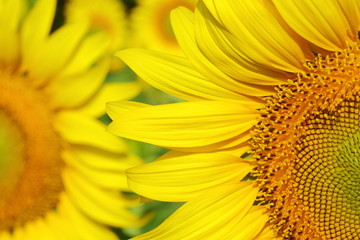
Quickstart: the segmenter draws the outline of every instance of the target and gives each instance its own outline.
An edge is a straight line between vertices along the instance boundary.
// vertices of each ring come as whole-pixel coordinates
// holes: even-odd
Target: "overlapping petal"
[[[21,28],[20,38],[21,38],[20,44],[21,48],[21,53],[23,61],[23,68],[26,69],[33,56],[36,55],[36,51],[42,48],[42,45],[48,37],[52,24],[55,13],[56,4],[56,0],[39,0],[37,3],[25,18]]]
[[[241,79],[242,76],[252,79],[258,79],[258,84],[281,84],[280,81],[286,81],[287,76],[283,72],[300,72],[303,68],[302,64],[305,62],[304,49],[300,48],[299,43],[289,34],[272,14],[266,5],[260,1],[244,1],[238,2],[230,0],[222,1],[213,0],[220,17],[220,23],[216,21],[202,2],[198,4],[197,12],[195,10],[195,36],[199,47],[212,62],[221,61],[217,66],[230,76]],[[269,77],[273,77],[272,82],[269,82]],[[241,17],[237,14],[241,12]]]
[[[202,76],[185,58],[153,51],[136,49],[127,50],[121,51],[118,55],[122,60],[136,72],[139,72],[139,76],[153,86],[161,90],[185,100],[193,101],[200,100],[240,100],[245,98],[235,92],[229,90],[213,83]],[[146,66],[153,66],[150,68],[143,68],[144,64]],[[137,61],[142,58],[141,62]]]
[[[69,232],[71,236],[76,236],[81,239],[103,239],[116,240],[119,238],[109,229],[105,228],[96,222],[91,220],[80,212],[78,210],[74,204],[69,197],[69,196],[64,194],[60,199],[59,208],[59,212],[58,219],[54,218],[49,220],[49,225],[61,224],[65,225],[63,227],[59,226],[60,230],[64,228]]]
[[[52,34],[49,37],[42,45],[40,49],[37,50],[37,54],[33,55],[29,59],[27,63],[27,68],[31,69],[30,76],[34,78],[35,84],[41,83],[46,79],[47,79],[51,76],[55,76],[62,69],[72,56],[75,50],[78,46],[88,28],[88,24],[85,20],[84,22],[80,22],[66,25],[60,28]]]
[[[108,60],[104,60],[94,65],[91,69],[83,73],[76,75],[65,77],[61,77],[53,79],[44,90],[46,92],[51,96],[50,101],[50,106],[55,109],[74,108],[79,107],[86,103],[98,90],[101,86],[106,75],[109,69],[110,62]]]
[[[92,34],[84,39],[78,49],[74,52],[74,56],[70,59],[66,65],[59,74],[57,78],[64,78],[75,75],[82,74],[90,68],[99,58],[104,52],[108,46],[110,42],[108,34],[100,31]]]
[[[80,175],[71,169],[66,169],[63,174],[65,187],[69,195],[69,197],[79,209],[91,218],[111,226],[124,227],[128,227],[143,223],[135,214],[130,212],[125,208],[131,206],[130,200],[125,201],[117,191],[111,193],[103,189],[97,187],[90,183]],[[132,203],[134,206],[137,202],[134,198],[134,200]]]
[[[250,239],[261,231],[262,226],[265,222],[261,214],[256,215],[252,215],[245,217],[249,212],[257,193],[257,189],[248,182],[241,182],[243,183],[225,185],[214,188],[198,196],[185,204],[173,214],[157,228],[134,239],[135,240],[150,239],[157,240],[184,239],[182,240],[199,239],[217,240],[222,239]],[[225,235],[236,236],[235,238],[224,238]],[[254,225],[249,223],[249,218],[252,218]],[[244,230],[244,235],[238,229]],[[261,219],[254,219],[259,216]]]
[[[231,183],[236,183],[242,180],[250,171],[254,166],[248,162],[237,157],[230,155],[218,153],[205,153],[203,154],[181,154],[175,157],[171,156],[145,165],[127,170],[130,188],[141,195],[155,200],[178,202],[187,201],[195,197],[207,189],[224,184]]]
[[[194,16],[190,11],[183,8],[180,8],[172,12],[172,23],[176,37],[181,47],[191,63],[205,78],[219,86],[238,93],[246,95],[255,96],[261,96],[268,95],[273,93],[273,89],[270,87],[248,83],[244,83],[237,81],[226,74],[217,68],[216,64],[210,61],[204,53],[199,49],[194,33]]]
[[[19,61],[20,54],[19,41],[18,30],[20,22],[24,14],[25,10],[25,6],[24,1],[20,0],[16,0],[12,1],[7,1],[3,2],[3,4],[0,8],[0,22],[5,22],[8,24],[0,24],[0,49],[2,49],[2,52],[0,56],[0,60],[3,64],[7,64],[9,65],[14,64]]]
[[[55,125],[61,137],[67,141],[72,144],[83,145],[88,145],[97,148],[116,153],[122,153],[126,152],[126,148],[122,142],[116,137],[106,132],[104,125],[95,119],[87,118],[82,115],[72,111],[63,111],[57,115],[55,121]]]
[[[98,117],[102,116],[105,112],[105,103],[113,101],[122,101],[130,99],[134,97],[140,93],[143,87],[141,82],[137,81],[131,82],[115,82],[107,83],[103,84],[96,94],[85,103],[78,111],[84,114],[91,116]]]
[[[215,101],[201,101],[197,102],[188,102],[138,108],[121,116],[121,119],[116,119],[108,126],[108,130],[113,133],[124,137],[142,141],[170,148],[188,150],[195,148],[209,145],[230,139],[245,132],[253,126],[258,116],[256,108],[252,108],[252,102],[248,101],[238,101],[225,104]]]
[[[359,9],[359,4],[354,1],[343,1],[347,2],[340,5],[340,1],[336,0],[324,1],[317,1],[305,0],[301,1],[291,0],[287,1],[279,0],[273,0],[274,4],[279,11],[281,15],[290,26],[300,35],[312,43],[324,49],[332,51],[342,49],[346,47],[346,40],[349,36],[356,39],[357,37],[358,26],[354,27],[354,25],[359,23],[358,15]],[[357,12],[352,14],[348,14],[343,10]],[[352,19],[347,19],[347,17],[352,17]]]

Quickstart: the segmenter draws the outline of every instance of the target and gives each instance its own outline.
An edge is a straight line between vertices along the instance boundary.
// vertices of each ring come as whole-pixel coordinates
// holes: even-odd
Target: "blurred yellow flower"
[[[360,1],[344,0],[321,1],[317,0],[199,0],[194,13],[183,7],[172,13],[174,32],[186,58],[147,50],[131,49],[120,52],[119,56],[141,77],[154,86],[189,102],[152,106],[129,102],[108,103],[108,112],[113,120],[108,130],[121,136],[166,147],[172,150],[154,162],[128,170],[129,184],[134,191],[150,199],[186,203],[159,227],[133,240],[157,240],[282,239],[326,240],[335,239],[349,240],[360,239],[360,189],[359,185],[360,163],[360,121],[359,117],[360,101],[360,43],[358,34],[360,27]]]
[[[149,49],[164,51],[176,54],[181,54],[181,50],[179,47],[173,32],[170,22],[170,11],[177,7],[182,6],[190,9],[194,9],[196,0],[139,0],[137,2],[137,6],[132,12],[130,16],[130,31],[129,46],[134,47],[143,47]]]
[[[90,28],[94,31],[102,31],[108,34],[110,41],[107,48],[103,53],[112,58],[115,52],[123,48],[127,38],[128,30],[125,9],[121,1],[117,0],[70,0],[66,2],[65,11],[65,15],[66,21],[70,23],[75,21],[88,20],[90,23]],[[112,70],[118,70],[121,66],[121,61],[114,57],[112,60]]]
[[[98,31],[89,32],[89,23],[85,21],[74,21],[50,33],[56,6],[56,0],[38,0],[33,8],[29,9],[25,0],[0,0],[0,99],[0,239],[117,239],[116,235],[105,226],[127,227],[139,224],[142,220],[127,209],[138,201],[122,193],[128,189],[123,169],[139,164],[139,159],[127,153],[127,148],[121,140],[105,132],[104,125],[96,119],[104,113],[104,102],[113,99],[128,99],[137,94],[139,89],[136,83],[120,83],[102,84],[109,70],[109,60],[99,60],[110,43],[107,35]]]

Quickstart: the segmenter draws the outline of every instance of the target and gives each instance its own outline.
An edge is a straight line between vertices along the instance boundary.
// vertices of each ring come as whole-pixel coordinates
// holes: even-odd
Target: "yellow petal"
[[[66,240],[61,236],[59,236],[50,229],[47,225],[47,224],[43,218],[41,218],[31,222],[24,226],[25,239],[33,240],[37,239],[42,240],[50,239],[48,240]]]
[[[105,113],[106,103],[112,101],[119,101],[128,100],[134,97],[140,93],[142,89],[142,84],[138,81],[131,82],[112,82],[103,84],[95,96],[94,96],[81,107],[78,111],[84,114],[95,117],[100,117]]]
[[[0,239],[3,240],[12,240],[13,238],[12,237],[8,231],[0,231]]]
[[[162,201],[177,202],[187,201],[195,197],[205,190],[213,187],[228,183],[237,183],[247,175],[254,166],[245,161],[240,160],[239,157],[218,153],[205,154],[185,154],[181,156],[167,158],[127,170],[127,174],[129,179],[129,187],[135,192],[143,196],[153,199]]]
[[[217,66],[209,60],[199,48],[194,35],[194,17],[192,12],[184,8],[178,8],[172,12],[171,17],[173,29],[179,43],[182,49],[186,55],[193,66],[207,79],[211,81],[217,85],[227,89],[241,94],[253,96],[262,96],[269,95],[273,93],[273,88],[266,86],[240,82],[234,79],[227,75],[223,72],[219,70]]]
[[[346,17],[346,13],[343,12],[337,0],[321,1],[316,1],[306,0],[302,1],[294,0],[274,0],[273,2],[283,18],[297,33],[310,42],[324,49],[333,51],[345,48],[346,39],[348,36],[348,32],[351,32],[351,27]]]
[[[128,190],[127,181],[125,173],[125,169],[115,170],[116,169],[107,170],[96,168],[89,166],[78,160],[78,156],[77,156],[71,151],[65,151],[62,156],[67,165],[72,167],[79,174],[85,179],[95,185],[101,188],[112,190]],[[119,161],[121,165],[120,158],[119,160]]]
[[[100,31],[95,32],[89,35],[83,40],[71,59],[60,73],[59,77],[67,77],[83,73],[88,70],[91,66],[93,64],[103,55],[109,45],[110,39],[107,33]]]
[[[34,6],[26,17],[22,25],[21,32],[21,50],[24,63],[28,63],[33,56],[36,55],[37,51],[42,48],[43,44],[48,36],[50,31],[55,13],[56,4],[56,0],[38,0]]]
[[[61,240],[67,240],[75,237],[77,234],[74,233],[74,231],[71,231],[70,222],[69,224],[69,219],[64,219],[58,214],[60,213],[53,211],[55,212],[51,212],[47,213],[45,221],[46,225],[45,227],[58,239]]]
[[[175,96],[185,100],[225,100],[232,99],[239,100],[243,98],[241,95],[217,85],[204,78],[185,58],[144,49],[132,49],[128,50],[124,50],[118,53],[118,56],[138,74],[143,79],[156,88]]]
[[[83,74],[68,77],[60,78],[53,79],[45,89],[51,97],[49,103],[52,108],[73,108],[78,107],[83,104],[91,98],[97,92],[104,80],[107,74],[109,67],[110,62],[108,60],[104,60],[94,66],[88,71]],[[104,104],[104,110],[105,108],[105,102]]]
[[[118,240],[118,237],[110,230],[103,225],[91,220],[87,217],[77,208],[74,205],[67,195],[63,194],[61,197],[58,210],[59,214],[60,221],[62,221],[66,225],[68,229],[72,234],[73,238],[75,236],[80,239],[93,240],[103,239],[110,240]]]
[[[105,126],[101,122],[83,115],[73,112],[67,111],[63,111],[56,115],[55,126],[61,137],[66,141],[72,144],[82,145],[84,146],[88,145],[97,148],[116,153],[124,153],[127,149],[124,145],[124,143],[114,136],[105,131]]]
[[[199,47],[210,60],[227,74],[240,81],[246,81],[257,84],[270,84],[274,85],[286,82],[288,77],[285,72],[297,72],[302,71],[305,60],[304,51],[307,47],[300,48],[294,37],[289,35],[281,25],[278,20],[263,3],[257,0],[251,1],[243,1],[239,3],[231,0],[225,0],[223,1],[215,1],[216,8],[218,11],[224,26],[220,25],[211,15],[211,14],[203,4],[198,4],[197,12],[195,10],[195,36],[198,43]]]
[[[347,0],[345,1],[338,1],[339,5],[340,5],[343,12],[350,26],[350,30],[348,33],[351,39],[355,42],[358,37],[358,31],[360,27],[360,1],[356,0]]]
[[[202,101],[200,102],[186,102],[140,108],[127,112],[119,118],[114,120],[108,127],[108,131],[121,136],[169,148],[193,148],[210,145],[219,142],[227,140],[240,135],[249,129],[255,124],[258,114],[251,106],[252,102],[240,101],[226,103],[213,101]]]
[[[241,240],[253,240],[256,235],[263,229],[265,224],[269,219],[268,215],[266,214],[265,213],[265,208],[254,206],[253,206],[242,220],[238,223],[237,224],[237,230],[234,231],[230,231],[226,234],[222,236],[224,239]]]
[[[148,105],[143,103],[126,101],[121,101],[123,102],[108,102],[106,105],[106,109],[107,113],[112,120],[114,120],[120,118],[125,113],[131,110],[148,106]]]
[[[209,240],[230,239],[232,238],[222,238],[222,236],[232,234],[241,234],[241,226],[245,226],[242,221],[251,207],[257,194],[257,189],[252,186],[250,182],[242,182],[240,183],[220,186],[212,189],[201,195],[191,200],[181,207],[159,226],[155,229],[149,232],[134,238],[134,240],[171,240],[175,239],[188,240],[192,240],[205,239]],[[261,223],[259,223],[259,231],[262,229]]]
[[[0,9],[0,22],[5,23],[0,25],[0,47],[1,51],[0,60],[2,62],[8,66],[15,65],[19,62],[19,40],[18,31],[19,25],[25,11],[25,2],[21,0],[13,0],[11,1],[5,1]]]
[[[141,220],[134,214],[127,209],[130,205],[131,201],[125,201],[125,198],[123,197],[116,191],[111,192],[100,189],[94,186],[73,171],[73,170],[68,169],[64,171],[64,184],[70,198],[78,208],[88,216],[99,222],[109,225],[119,227],[130,227],[141,223]]]
[[[74,154],[78,162],[90,168],[97,169],[100,171],[122,171],[128,168],[138,166],[144,162],[136,155],[128,153],[119,154],[105,151],[87,146],[76,146],[71,149],[72,154]]]
[[[60,28],[51,35],[38,50],[37,54],[31,57],[27,63],[25,68],[29,69],[31,77],[35,77],[36,81],[40,82],[48,78],[56,75],[65,66],[67,62],[72,56],[80,41],[86,32],[88,28],[88,22],[79,22],[74,24],[67,24]]]

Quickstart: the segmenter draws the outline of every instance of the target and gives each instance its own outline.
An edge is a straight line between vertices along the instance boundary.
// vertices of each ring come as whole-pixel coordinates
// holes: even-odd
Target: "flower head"
[[[153,163],[128,170],[129,184],[133,190],[149,198],[166,201],[182,201],[187,202],[159,227],[134,239],[354,239],[360,239],[360,190],[358,185],[359,165],[359,109],[360,105],[359,80],[360,56],[358,33],[360,25],[360,5],[358,1],[277,0],[261,1],[203,0],[198,2],[194,13],[181,7],[172,13],[172,22],[176,37],[186,57],[179,57],[151,51],[134,49],[122,51],[119,55],[142,78],[156,87],[190,102],[156,106],[146,106],[133,103],[109,103],[108,110],[114,121],[109,127],[110,132],[126,137],[166,147],[172,150]]]
[[[124,173],[125,168],[139,164],[139,160],[127,153],[127,148],[121,140],[105,132],[103,124],[96,119],[104,113],[103,104],[106,100],[130,97],[139,92],[135,83],[101,85],[109,69],[109,61],[100,58],[109,43],[107,36],[100,32],[89,33],[89,23],[85,21],[77,21],[63,26],[50,33],[56,6],[56,0],[38,0],[32,9],[28,9],[25,0],[0,1],[0,105],[0,239],[118,239],[105,225],[120,227],[133,226],[141,220],[127,209],[137,202],[120,192],[128,190]],[[116,95],[123,90],[125,97]]]

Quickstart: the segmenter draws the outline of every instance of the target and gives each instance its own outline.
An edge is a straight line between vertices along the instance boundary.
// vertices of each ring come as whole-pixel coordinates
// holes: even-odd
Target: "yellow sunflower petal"
[[[0,62],[9,65],[16,64],[19,59],[19,41],[18,32],[19,24],[24,13],[25,7],[25,2],[21,0],[14,0],[12,1],[5,1],[0,9],[0,22],[5,23],[0,25],[0,50],[1,48]]]
[[[126,148],[123,142],[116,137],[110,134],[105,131],[105,126],[101,122],[91,118],[87,118],[80,114],[73,112],[67,111],[63,111],[56,116],[55,123],[56,128],[61,136],[70,143],[80,145],[87,145],[116,153],[122,153],[126,152]]]
[[[302,1],[292,0],[274,0],[274,4],[279,11],[281,15],[290,26],[301,36],[316,45],[327,50],[339,50],[345,47],[346,39],[351,31],[351,27],[348,21],[337,0],[321,1],[314,1],[306,0]]]
[[[64,68],[59,75],[59,78],[72,76],[75,75],[80,74],[89,69],[91,65],[95,63],[104,52],[110,41],[107,33],[98,31],[98,32],[93,33],[85,38],[77,50],[74,55]]]
[[[284,72],[297,72],[302,71],[305,60],[304,52],[305,48],[301,49],[297,42],[285,30],[264,4],[257,0],[253,1],[243,1],[239,3],[229,0],[215,1],[216,7],[222,17],[223,26],[218,23],[204,5],[199,3],[195,15],[196,19],[195,30],[195,36],[200,48],[208,58],[211,61],[220,69],[230,76],[240,81],[247,81],[259,84],[271,84],[276,85],[286,81],[288,77]],[[224,16],[224,11],[228,12]]]
[[[0,239],[3,240],[12,240],[12,238],[9,232],[5,231],[1,231],[0,234]]]
[[[355,40],[358,38],[358,31],[360,27],[360,1],[354,0],[348,0],[346,1],[338,1],[338,2],[341,7],[341,8],[345,15],[350,26],[350,30],[348,34],[349,34],[352,39]]]
[[[140,219],[134,214],[125,208],[129,203],[120,198],[120,193],[116,192],[107,192],[94,186],[73,171],[73,170],[68,169],[64,171],[64,181],[65,187],[71,199],[82,212],[93,219],[112,226],[125,227],[134,226],[134,223],[142,224]]]
[[[91,98],[98,90],[103,82],[109,69],[110,62],[108,60],[104,60],[94,66],[88,71],[83,74],[68,77],[60,78],[53,79],[46,88],[45,90],[51,96],[49,104],[54,108],[73,108],[78,107],[83,104]],[[105,102],[104,107],[105,109]]]
[[[160,226],[153,230],[140,236],[134,238],[134,240],[170,240],[177,239],[188,240],[205,239],[210,240],[229,239],[231,238],[222,238],[224,235],[237,233],[241,235],[241,226],[246,225],[242,221],[251,207],[257,195],[257,189],[252,186],[250,182],[240,182],[242,183],[225,185],[212,189],[188,202],[180,208],[166,220]],[[259,227],[258,232],[262,229],[262,222],[255,221],[255,226]],[[239,239],[251,239],[245,237]]]
[[[68,24],[62,27],[52,34],[50,36],[46,42],[45,42],[40,50],[38,50],[37,54],[33,56],[29,60],[27,68],[31,70],[29,75],[35,79],[35,84],[37,84],[48,78],[48,77],[56,75],[65,65],[69,59],[73,54],[80,41],[86,32],[89,25],[85,22],[79,22],[74,24]]]
[[[224,239],[241,240],[253,240],[256,235],[262,230],[265,224],[269,219],[268,215],[266,214],[265,213],[265,208],[255,206],[251,208],[244,218],[239,222],[235,231],[230,231],[226,234],[222,236],[219,235],[219,237],[223,237]],[[240,231],[237,230],[240,229]]]
[[[42,219],[39,219],[35,221],[28,224],[24,227],[24,230],[25,238],[31,240],[39,239],[43,240],[47,239],[52,240],[65,240],[63,234],[59,236],[49,228],[46,222]]]
[[[130,99],[134,97],[140,93],[142,89],[143,85],[138,81],[131,82],[116,82],[106,83],[102,85],[97,94],[84,104],[78,111],[86,115],[91,116],[98,117],[102,116],[105,112],[105,107],[107,102],[114,101],[122,101]]]
[[[27,237],[26,234],[25,229],[23,228],[16,228],[14,232],[12,234],[11,239],[16,240],[25,239]]]
[[[217,85],[232,91],[247,95],[256,96],[262,96],[271,94],[273,91],[270,87],[258,85],[251,84],[247,84],[237,81],[218,69],[216,65],[210,61],[198,47],[194,34],[194,28],[193,23],[194,17],[192,12],[184,8],[178,8],[172,12],[171,18],[174,32],[181,47],[184,52],[193,66],[207,79],[211,81]]]
[[[129,50],[124,50],[118,53],[118,56],[129,66],[143,79],[153,86],[163,91],[185,100],[215,100],[240,99],[245,98],[234,92],[217,85],[207,80],[195,69],[191,65],[185,58],[144,49],[131,49]],[[142,58],[141,62],[137,61]],[[150,67],[143,67],[145,66],[152,66]]]
[[[253,109],[251,109],[252,102],[240,101],[224,103],[213,101],[204,101],[200,102],[187,102],[164,105],[139,108],[124,114],[120,119],[116,119],[109,125],[108,130],[113,133],[124,137],[151,143],[169,148],[194,148],[209,145],[232,138],[241,134],[253,126],[256,120],[258,113]]]
[[[46,219],[46,228],[48,228],[55,237],[60,240],[67,240],[73,238],[78,235],[73,231],[71,230],[70,223],[64,219],[57,213],[59,212],[51,212],[47,214]]]
[[[122,117],[122,115],[131,110],[138,109],[136,108],[141,108],[149,106],[149,105],[143,103],[127,101],[123,101],[121,102],[110,102],[106,103],[106,109],[107,113],[112,120],[114,120]]]
[[[138,167],[132,168],[127,170],[127,174],[129,179],[129,185],[132,190],[143,196],[153,199],[163,201],[178,202],[187,201],[195,197],[205,190],[220,185],[230,183],[236,183],[245,177],[254,166],[245,161],[241,161],[238,157],[219,153],[214,153],[208,154],[191,154],[163,159]]]
[[[67,195],[64,194],[60,200],[59,208],[58,209],[61,221],[65,222],[70,232],[72,233],[80,239],[94,240],[101,239],[114,240],[118,240],[118,237],[110,230],[84,216],[73,204]]]
[[[124,154],[118,154],[105,151],[87,146],[77,146],[70,150],[76,155],[77,161],[81,162],[82,164],[87,166],[90,168],[96,168],[100,170],[109,171],[122,171],[128,168],[138,166],[144,162],[136,155],[130,153]]]
[[[34,56],[39,49],[42,49],[42,46],[49,34],[52,24],[55,13],[56,4],[56,0],[38,0],[33,8],[30,12],[26,17],[22,25],[21,32],[21,49],[23,60],[26,64]]]
[[[63,158],[69,167],[70,166],[77,171],[77,173],[84,177],[88,181],[101,188],[112,190],[128,190],[127,181],[125,173],[125,169],[117,170],[107,170],[96,168],[91,167],[88,165],[84,164],[80,161],[78,161],[77,156],[71,151],[67,151],[63,153]],[[120,163],[120,158],[119,161]]]

